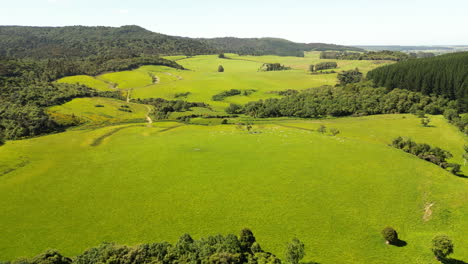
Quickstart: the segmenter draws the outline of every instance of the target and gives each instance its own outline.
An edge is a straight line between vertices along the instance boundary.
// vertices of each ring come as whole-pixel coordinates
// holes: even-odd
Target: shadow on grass
[[[467,262],[461,260],[453,259],[449,258],[451,259],[441,259],[440,262],[444,264],[468,264]]]
[[[399,247],[405,247],[407,244],[407,242],[403,240],[398,240],[398,241],[392,244],[393,245]]]
[[[457,174],[452,174],[454,175],[461,178],[468,178],[468,176],[465,175],[461,173],[455,173]]]

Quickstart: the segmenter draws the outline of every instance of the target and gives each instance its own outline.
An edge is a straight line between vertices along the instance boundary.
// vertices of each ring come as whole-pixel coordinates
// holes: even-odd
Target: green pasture
[[[141,104],[127,103],[127,102],[115,99],[94,97],[92,98],[78,98],[62,105],[56,106],[49,108],[48,112],[59,123],[69,120],[71,116],[77,117],[84,124],[88,126],[93,126],[97,125],[99,126],[123,123],[128,123],[145,122],[147,113],[149,112],[149,107]],[[123,109],[122,106],[129,107],[125,109],[132,111],[131,112],[123,111],[118,109]]]
[[[121,89],[126,89],[142,87],[153,84],[152,79],[148,72],[143,71],[136,69],[138,70],[117,72],[104,74],[99,76],[100,79],[117,84],[116,88]]]
[[[18,141],[8,141],[0,150],[0,261],[24,256],[29,257],[54,247],[70,257],[104,241],[113,241],[127,245],[164,240],[174,243],[181,234],[189,233],[196,237],[219,233],[235,233],[243,227],[251,228],[264,249],[283,257],[285,243],[295,236],[305,242],[307,254],[305,260],[323,264],[346,263],[418,263],[422,264],[437,263],[429,250],[432,237],[438,234],[448,234],[455,243],[454,259],[468,261],[468,212],[467,179],[455,176],[428,162],[388,146],[395,135],[410,136],[417,142],[424,142],[450,150],[455,155],[454,160],[460,161],[461,147],[467,142],[464,136],[438,116],[431,117],[434,126],[423,128],[416,117],[408,115],[384,115],[380,116],[315,120],[269,119],[270,124],[256,124],[250,133],[235,125],[201,126],[168,122],[127,124],[96,129],[84,129]],[[394,226],[407,245],[403,247],[387,246],[379,233],[387,225]],[[341,133],[334,137],[316,132],[319,124],[340,129]],[[78,110],[85,104],[78,102]]]
[[[131,98],[162,98],[174,100],[177,93],[191,92],[189,96],[179,99],[195,102],[204,102],[212,105],[212,110],[221,114],[230,103],[244,104],[251,101],[271,98],[279,96],[275,92],[291,89],[301,90],[326,85],[336,85],[336,74],[311,75],[308,71],[308,65],[330,60],[319,60],[319,52],[310,52],[304,57],[254,56],[241,56],[234,54],[225,54],[229,59],[221,59],[216,55],[206,55],[187,58],[183,56],[172,56],[167,58],[175,60],[189,70],[179,70],[163,66],[143,66],[136,70],[111,73],[98,76],[100,80],[116,84],[118,89],[132,89]],[[353,69],[357,67],[364,72],[388,62],[364,61],[338,61],[338,71]],[[230,89],[248,90],[252,89],[257,91],[247,96],[241,95],[226,98],[222,101],[213,101],[211,96]],[[265,63],[280,63],[292,67],[290,71],[262,72],[258,69]],[[218,65],[223,65],[225,72],[217,73]],[[153,84],[151,75],[158,76],[158,82]],[[63,82],[68,82],[70,77],[59,80]],[[93,87],[92,83],[88,84]]]
[[[100,91],[112,91],[116,89],[113,89],[114,84],[110,82],[107,82],[103,80],[98,77],[94,77],[85,75],[79,75],[75,76],[65,77],[56,82],[63,83],[80,84],[88,86],[96,89]]]

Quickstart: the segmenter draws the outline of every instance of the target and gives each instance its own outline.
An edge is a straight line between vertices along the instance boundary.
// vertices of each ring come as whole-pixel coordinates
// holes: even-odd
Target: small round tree
[[[445,235],[441,235],[434,237],[432,241],[432,247],[431,249],[435,256],[438,260],[445,258],[450,254],[452,254],[454,246],[453,243],[449,237]]]
[[[219,65],[218,70],[218,72],[224,72],[224,67],[221,65]]]
[[[395,229],[391,227],[387,227],[383,229],[381,233],[382,233],[382,235],[386,241],[387,244],[393,244],[397,243],[399,239],[398,240],[398,235]]]
[[[287,262],[291,264],[298,264],[301,259],[305,256],[305,252],[304,245],[299,239],[295,238],[287,245],[286,251],[285,253]]]

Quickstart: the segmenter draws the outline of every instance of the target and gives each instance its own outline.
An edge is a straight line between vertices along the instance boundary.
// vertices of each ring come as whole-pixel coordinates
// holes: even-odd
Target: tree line
[[[428,95],[433,94],[445,96],[453,100],[457,99],[463,112],[468,112],[468,52],[452,53],[431,58],[410,60],[377,68],[371,71],[367,74],[367,78],[373,80],[376,86],[385,87],[389,89],[401,88],[422,93]]]
[[[154,118],[160,120],[169,118],[170,114],[174,112],[179,112],[190,111],[192,107],[202,107],[209,108],[209,105],[202,102],[190,102],[182,100],[168,100],[161,98],[150,98],[142,99],[138,98],[138,99],[132,101],[132,102],[150,105],[154,106],[154,109],[150,113]]]
[[[451,168],[451,172],[456,175],[460,172],[461,166],[460,164],[450,163],[447,162],[447,160],[454,156],[448,151],[442,149],[438,147],[433,147],[427,144],[423,143],[417,143],[409,138],[397,137],[392,141],[391,146],[395,148],[400,149],[406,152],[416,156],[422,159],[437,165],[444,169]]]
[[[254,264],[281,264],[281,259],[269,252],[263,250],[250,229],[243,229],[238,236],[231,234],[224,236],[219,234],[202,238],[198,240],[193,239],[189,234],[182,235],[175,244],[164,242],[136,245],[132,247],[110,243],[103,243],[97,247],[89,248],[81,254],[73,258],[66,257],[55,250],[49,250],[44,253],[30,259],[21,259],[11,262],[0,262],[2,264],[99,264],[103,263],[114,264],[148,264],[152,263],[169,264],[237,264],[245,263]],[[285,255],[287,262],[291,264],[298,264],[305,254],[304,244],[296,238],[286,245]]]
[[[429,114],[441,114],[447,109],[456,109],[457,103],[440,96],[428,96],[420,93],[402,89],[395,89],[390,91],[385,88],[373,88],[372,83],[368,82],[361,82],[348,84],[344,86],[324,86],[305,90],[285,96],[281,98],[273,98],[250,102],[244,105],[231,104],[226,110],[229,114],[244,114],[255,117],[287,117],[316,118],[328,116],[332,116],[336,117],[353,115],[357,116],[364,115],[406,113],[415,113],[419,110]]]
[[[264,251],[250,229],[243,228],[238,236],[231,234],[224,236],[219,234],[202,238],[198,240],[193,239],[189,234],[182,235],[174,245],[167,242],[160,242],[128,246],[105,242],[98,246],[86,250],[78,256],[72,258],[64,256],[56,250],[49,250],[30,259],[24,258],[13,261],[0,261],[0,264],[115,264],[234,264],[282,264],[282,260],[270,252]],[[446,262],[448,256],[454,252],[454,243],[447,235],[437,235],[432,240],[430,249],[438,261]],[[306,254],[304,242],[294,237],[286,246],[284,253],[286,263],[293,264],[299,264]],[[388,245],[405,246],[406,242],[399,239],[397,231],[391,227],[386,227],[380,232]]]
[[[277,71],[288,70],[292,68],[286,66],[279,63],[264,63],[259,70],[260,71]]]
[[[309,69],[310,69],[311,72],[316,72],[322,70],[330,69],[334,69],[338,67],[337,63],[335,62],[321,62],[319,63],[314,65],[310,65]]]
[[[391,51],[385,50],[383,51],[371,51],[364,53],[353,52],[345,51],[323,51],[320,55],[320,59],[328,59],[349,60],[382,60],[403,61],[412,58],[411,56],[405,53],[398,51]]]

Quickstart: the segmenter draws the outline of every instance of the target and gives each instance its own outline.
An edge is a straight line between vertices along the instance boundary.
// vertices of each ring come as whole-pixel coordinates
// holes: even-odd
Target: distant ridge
[[[75,57],[103,56],[111,58],[131,57],[145,55],[189,55],[216,54],[222,52],[231,52],[246,55],[264,55],[269,54],[287,56],[303,56],[303,51],[320,50],[362,50],[358,48],[319,43],[304,44],[276,38],[243,39],[239,38],[228,38],[198,39],[166,35],[150,31],[138,26],[130,25],[131,26],[113,27],[95,26],[97,27],[77,26],[54,27],[10,26],[0,26],[0,56],[18,58],[52,58]]]
[[[288,40],[277,38],[245,38],[226,37],[222,38],[200,39],[202,41],[226,52],[233,53],[237,53],[243,55],[247,54],[250,55],[262,55],[273,54],[283,56],[303,56],[304,51],[325,51],[330,50],[343,51],[347,50],[352,51],[364,51],[360,48],[343,46],[331,44],[317,43],[296,43]]]

